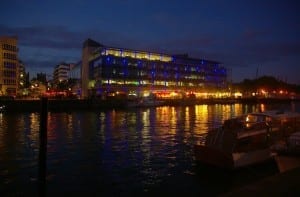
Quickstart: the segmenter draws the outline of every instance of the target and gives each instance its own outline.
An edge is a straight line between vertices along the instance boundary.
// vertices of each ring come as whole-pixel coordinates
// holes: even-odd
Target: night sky
[[[126,48],[152,51],[173,54],[188,53],[190,57],[201,58],[222,62],[225,67],[232,70],[232,82],[239,82],[246,78],[251,79],[265,75],[273,76],[286,82],[300,84],[300,13],[300,1],[294,0],[171,0],[98,0],[93,1],[83,0],[61,1],[49,0],[2,0],[0,6],[0,35],[18,35],[19,57],[24,63],[32,78],[38,72],[44,72],[51,75],[55,66],[61,62],[78,62],[81,58],[82,42],[89,37],[105,45]]]

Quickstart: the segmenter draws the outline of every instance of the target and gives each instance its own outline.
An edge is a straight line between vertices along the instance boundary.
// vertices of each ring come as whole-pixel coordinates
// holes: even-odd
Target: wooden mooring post
[[[39,138],[40,142],[39,147],[39,151],[38,176],[38,188],[39,196],[42,197],[46,196],[46,172],[47,168],[46,164],[47,160],[47,125],[48,105],[48,98],[44,97],[42,98],[41,99],[41,103],[40,122],[40,133]]]

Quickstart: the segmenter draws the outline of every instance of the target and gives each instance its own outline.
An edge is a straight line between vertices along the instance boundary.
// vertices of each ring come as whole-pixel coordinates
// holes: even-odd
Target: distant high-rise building
[[[0,38],[0,95],[3,95],[16,96],[19,86],[18,81],[19,75],[18,56],[17,39],[16,37],[2,36]]]
[[[93,57],[93,54],[99,54],[95,51],[100,47],[105,47],[94,40],[88,39],[83,43],[82,58],[82,60],[81,65],[82,63],[81,72],[81,97],[84,98],[88,97],[89,95],[89,90],[91,90],[92,89],[87,86],[89,86],[89,82],[91,79],[92,72],[93,72],[91,68],[90,70],[90,58]]]
[[[57,65],[54,70],[53,77],[53,82],[54,84],[58,84],[64,81],[67,81],[69,79],[70,65],[72,64],[63,63],[61,63]]]

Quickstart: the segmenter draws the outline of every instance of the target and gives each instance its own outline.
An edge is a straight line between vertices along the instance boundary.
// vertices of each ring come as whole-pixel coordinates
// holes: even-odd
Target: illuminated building
[[[82,81],[82,97],[86,97],[94,95],[103,95],[112,92],[120,92],[133,95],[142,96],[151,92],[160,96],[181,95],[188,93],[198,93],[205,92],[209,90],[220,90],[226,88],[227,71],[219,62],[187,57],[189,55],[172,55],[155,52],[128,49],[124,48],[111,47],[102,45],[89,39],[84,42],[83,48],[81,77]]]
[[[0,37],[0,95],[3,95],[16,96],[18,89],[19,84],[18,83],[18,76],[19,78],[18,69],[18,61],[17,54],[18,56],[17,42],[17,38],[15,37],[11,37],[4,36]]]
[[[83,44],[82,56],[81,67],[81,97],[84,98],[88,97],[89,95],[89,90],[91,91],[92,88],[90,84],[89,86],[89,81],[93,81],[96,80],[91,77],[93,70],[94,69],[90,69],[90,59],[94,53],[94,51],[96,51],[95,53],[98,54],[97,51],[99,47],[103,47],[103,45],[101,45],[98,43],[90,39],[87,39]]]
[[[70,70],[70,79],[72,79],[74,83],[70,86],[72,93],[78,96],[79,98],[81,95],[81,72],[82,62],[80,61],[74,64],[73,65]]]
[[[70,68],[71,64],[64,63],[60,63],[62,64],[59,64],[55,67],[53,75],[53,80],[54,84],[59,84],[60,82],[67,81],[69,78]]]

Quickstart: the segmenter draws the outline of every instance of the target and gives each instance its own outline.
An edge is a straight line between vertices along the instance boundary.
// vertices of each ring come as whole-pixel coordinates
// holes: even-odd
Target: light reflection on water
[[[234,104],[236,105],[201,105],[185,107],[164,107],[141,109],[134,109],[126,111],[117,110],[94,112],[48,113],[48,138],[47,173],[48,193],[54,195],[63,192],[81,192],[113,195],[120,194],[128,195],[136,193],[144,193],[165,190],[169,187],[174,189],[183,184],[191,190],[192,194],[200,194],[204,191],[209,192],[207,188],[201,187],[199,180],[201,176],[197,173],[193,152],[193,146],[201,134],[207,132],[207,130],[221,125],[224,120],[244,113],[268,108],[267,106]],[[0,176],[4,178],[1,190],[7,193],[13,193],[17,190],[26,194],[37,194],[37,170],[39,135],[39,113],[23,113],[21,114],[0,114]]]

